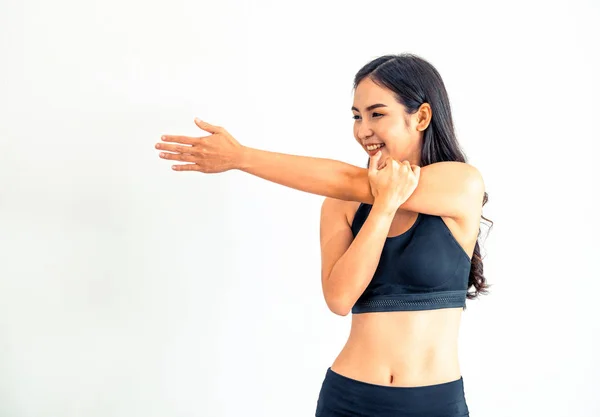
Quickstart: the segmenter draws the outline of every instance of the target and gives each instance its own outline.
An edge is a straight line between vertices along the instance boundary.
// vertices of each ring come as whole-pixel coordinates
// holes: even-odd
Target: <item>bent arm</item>
[[[382,206],[375,203],[362,227],[346,251],[335,264],[326,278],[323,282],[323,289],[328,306],[335,313],[345,317],[351,310],[353,306],[372,280],[381,257],[382,252],[394,215],[394,211],[390,211],[386,206]]]
[[[245,147],[243,151],[239,169],[264,179],[292,188],[310,193],[342,200],[374,204],[374,198],[371,192],[367,169],[339,161],[330,159],[283,154]],[[463,162],[445,161],[421,167],[418,185],[411,195],[401,206],[405,210],[439,216],[446,216],[459,219],[481,209],[482,199],[485,188],[481,174],[474,166]]]

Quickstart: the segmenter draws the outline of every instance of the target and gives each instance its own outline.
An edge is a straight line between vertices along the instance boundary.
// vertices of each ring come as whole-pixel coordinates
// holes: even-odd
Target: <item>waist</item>
[[[458,355],[445,351],[440,354],[431,354],[426,358],[419,356],[417,360],[410,356],[377,355],[367,351],[353,350],[346,346],[330,366],[332,370],[349,378],[372,384],[387,386],[410,387],[434,385],[454,381],[461,377]]]
[[[462,308],[454,308],[424,311],[367,313],[353,315],[350,335],[343,349],[332,365],[333,370],[352,378],[381,385],[414,386],[436,384],[455,380],[461,377],[458,358],[458,333]]]

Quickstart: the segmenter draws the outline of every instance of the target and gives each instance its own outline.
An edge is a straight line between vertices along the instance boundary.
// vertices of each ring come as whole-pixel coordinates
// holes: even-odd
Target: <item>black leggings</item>
[[[353,379],[339,374],[328,367],[317,402],[316,417],[348,417],[352,416],[373,417],[469,417],[469,412],[464,395],[463,378],[453,381],[434,385],[411,387],[398,387],[373,384]]]

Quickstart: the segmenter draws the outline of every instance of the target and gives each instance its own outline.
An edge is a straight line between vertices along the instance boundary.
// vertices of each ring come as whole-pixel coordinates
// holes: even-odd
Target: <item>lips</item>
[[[370,156],[371,156],[375,155],[378,151],[384,148],[385,148],[385,144],[382,144],[384,145],[376,149],[372,150],[367,150],[365,145],[365,149]]]

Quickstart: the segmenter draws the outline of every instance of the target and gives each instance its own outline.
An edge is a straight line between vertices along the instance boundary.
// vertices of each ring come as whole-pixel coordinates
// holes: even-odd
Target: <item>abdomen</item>
[[[448,308],[433,310],[354,314],[352,318],[352,327],[347,343],[332,365],[334,371],[351,378],[379,385],[404,386],[417,386],[430,385],[453,381],[461,377],[458,360],[458,332],[463,308]]]

